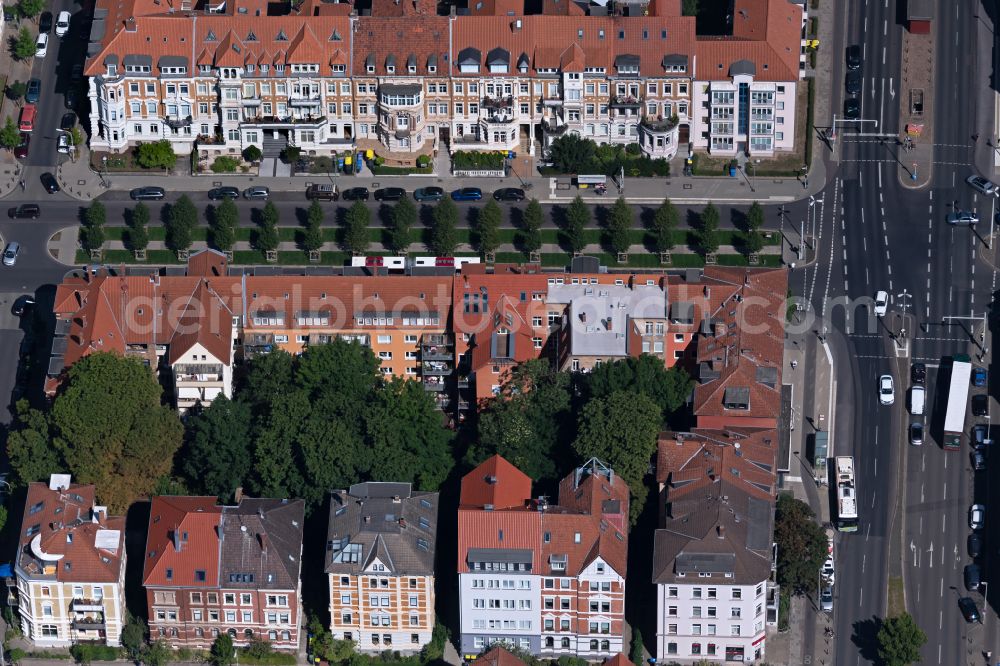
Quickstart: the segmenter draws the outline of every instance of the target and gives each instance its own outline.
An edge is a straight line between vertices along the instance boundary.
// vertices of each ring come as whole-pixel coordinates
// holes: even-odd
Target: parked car
[[[989,180],[976,175],[971,175],[965,180],[972,188],[985,195],[991,195],[995,193],[996,189],[996,185]]]
[[[523,189],[517,188],[502,188],[493,192],[493,198],[498,201],[508,201],[519,202],[525,200],[525,193]]]
[[[49,35],[45,33],[41,33],[36,40],[35,45],[35,58],[46,58],[49,39]]]
[[[22,295],[16,299],[12,307],[12,314],[15,316],[21,317],[31,309],[36,303],[35,299],[29,295]]]
[[[887,292],[883,290],[880,290],[876,292],[874,299],[874,315],[881,317],[886,315],[889,298]]]
[[[25,104],[20,110],[18,126],[21,132],[29,132],[33,131],[34,120],[37,114],[37,107],[33,104]]]
[[[414,200],[422,202],[439,201],[444,197],[444,191],[441,187],[431,186],[432,187],[419,188],[414,191],[413,196]]]
[[[53,194],[59,192],[60,188],[57,181],[52,173],[48,172],[45,172],[40,175],[40,180],[44,188],[49,194]]]
[[[370,195],[369,190],[365,187],[353,187],[345,190],[341,193],[341,198],[344,200],[353,201],[358,200],[363,201],[367,201]]]
[[[981,583],[981,571],[979,565],[973,563],[965,566],[963,573],[963,580],[966,590],[970,591],[974,591],[978,589]]]
[[[68,33],[70,25],[71,15],[69,11],[61,11],[58,15],[56,22],[55,33],[58,37],[63,37]]]
[[[981,504],[974,504],[970,506],[969,513],[969,525],[972,530],[980,530],[984,527],[985,519],[985,505]]]
[[[339,200],[339,193],[336,185],[328,183],[313,183],[307,189],[306,194],[306,198],[310,200],[335,201]]]
[[[477,201],[482,199],[482,190],[477,187],[467,187],[456,190],[451,193],[451,198],[455,201]]]
[[[71,87],[66,90],[64,97],[64,104],[65,108],[71,110],[76,108],[77,104],[77,91],[75,87]]]
[[[66,131],[70,131],[76,124],[76,114],[72,112],[68,112],[63,115],[60,122],[60,129]]]
[[[269,197],[269,188],[265,186],[254,186],[246,189],[243,193],[244,198],[251,200],[267,201]]]
[[[240,193],[238,188],[231,186],[224,186],[215,188],[208,191],[208,198],[213,201],[226,199],[226,198],[234,200],[239,198]]]
[[[970,211],[952,211],[945,217],[948,224],[960,226],[968,226],[976,224],[979,222],[979,216]]]
[[[926,379],[926,365],[920,362],[916,362],[911,365],[911,383],[921,385],[923,385]]]
[[[856,95],[860,94],[862,85],[862,75],[860,70],[850,70],[846,73],[845,80],[845,90],[848,95]]]
[[[972,430],[972,445],[975,447],[986,447],[992,444],[992,440],[989,437],[989,431],[987,425],[983,424],[976,424]]]
[[[159,200],[163,199],[165,195],[165,190],[161,187],[153,186],[136,188],[130,191],[130,197],[134,200]]]
[[[60,133],[57,139],[57,152],[64,154],[68,154],[70,151],[70,146],[69,139],[68,135],[64,133]]]
[[[911,445],[917,446],[922,445],[924,437],[924,427],[922,423],[918,422],[912,422],[909,427],[909,440]]]
[[[958,600],[959,609],[967,623],[980,622],[981,618],[980,612],[976,604],[972,598],[967,597],[963,597]]]
[[[40,215],[40,205],[27,203],[8,209],[8,217],[12,219],[37,219]]]
[[[847,98],[844,102],[844,118],[851,120],[860,118],[860,104],[857,98]]]
[[[892,405],[894,402],[894,383],[891,375],[886,374],[879,377],[879,400],[881,405]]]
[[[38,25],[39,27],[39,33],[47,33],[51,30],[52,26],[52,13],[48,11],[40,13]]]
[[[862,49],[860,45],[850,45],[846,51],[846,63],[848,70],[859,70],[862,64]]]
[[[973,396],[971,400],[972,410],[972,414],[975,416],[988,416],[989,412],[989,396],[985,394],[978,394]]]
[[[393,187],[377,189],[374,194],[375,201],[398,201],[405,197],[406,193],[403,188]]]
[[[18,242],[9,242],[6,247],[3,254],[3,264],[6,266],[15,266],[17,258],[19,254],[20,247]]]
[[[834,585],[835,581],[835,571],[834,560],[831,554],[825,561],[821,569],[821,577],[830,585]]]
[[[982,471],[986,469],[986,457],[984,448],[976,448],[970,455],[970,456],[974,471]]]
[[[21,132],[19,136],[19,142],[14,151],[14,157],[21,159],[25,158],[28,156],[30,144],[30,134]]]
[[[988,374],[986,368],[976,366],[973,370],[972,375],[972,382],[973,386],[980,387],[986,386],[988,377]]]
[[[967,549],[969,557],[973,558],[977,558],[982,554],[983,542],[982,537],[980,534],[973,532],[968,535],[967,540]]]
[[[36,103],[39,101],[41,90],[41,81],[37,78],[30,78],[27,84],[25,95],[25,101],[29,103]]]
[[[831,585],[824,585],[821,590],[820,595],[820,609],[824,612],[833,612],[833,589]]]

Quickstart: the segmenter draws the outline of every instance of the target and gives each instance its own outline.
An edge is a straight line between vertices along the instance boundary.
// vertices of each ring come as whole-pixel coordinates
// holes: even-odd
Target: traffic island
[[[933,108],[935,40],[933,31],[922,34],[904,30],[903,34],[899,112],[899,126],[902,134],[890,150],[895,153],[898,166],[897,175],[904,188],[918,189],[928,185],[932,175],[934,154],[933,143]]]

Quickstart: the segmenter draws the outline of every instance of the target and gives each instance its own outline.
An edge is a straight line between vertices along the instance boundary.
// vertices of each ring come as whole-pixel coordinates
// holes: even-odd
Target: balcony
[[[424,361],[452,361],[454,358],[454,354],[451,348],[452,344],[450,336],[442,334],[428,334],[421,337],[421,359]]]
[[[449,362],[443,361],[423,361],[421,368],[422,373],[425,377],[432,376],[448,376],[452,374],[453,370]]]
[[[97,599],[75,598],[71,600],[70,607],[72,611],[79,612],[91,611],[94,612],[104,612],[103,599]]]
[[[181,118],[174,116],[166,116],[164,123],[173,130],[177,130],[186,127],[190,127],[193,121],[192,115],[189,115],[185,118]]]
[[[544,106],[563,106],[564,100],[560,97],[547,97],[542,100]]]
[[[488,109],[497,109],[508,108],[513,105],[513,96],[493,97],[486,96],[482,99],[481,106]]]
[[[261,106],[261,99],[258,97],[241,97],[240,104],[245,107],[256,106]]]
[[[280,117],[276,116],[266,116],[256,115],[244,119],[242,125],[266,128],[271,127],[275,127],[280,128],[294,125],[307,127],[311,126],[318,128],[327,122],[326,116],[312,116],[304,118],[300,118],[289,115]]]
[[[507,125],[514,122],[513,114],[509,113],[501,112],[499,113],[491,113],[482,119],[488,124],[499,125]]]
[[[637,107],[641,106],[641,101],[639,97],[631,95],[612,95],[609,99],[609,106],[613,108],[624,108]]]
[[[565,123],[560,124],[546,121],[541,122],[542,129],[545,134],[558,136],[564,134],[568,127]]]
[[[92,616],[78,617],[73,619],[71,625],[74,630],[81,631],[105,630],[106,626],[103,613],[98,613]]]
[[[289,98],[288,102],[290,106],[294,108],[313,107],[319,106],[321,103],[321,97],[317,95],[315,96],[305,96]]]
[[[664,133],[673,130],[678,124],[678,118],[674,116],[667,118],[658,117],[655,119],[648,117],[643,117],[641,122],[643,127],[647,130],[654,133]]]
[[[433,375],[428,376],[424,376],[422,381],[425,390],[435,392],[440,392],[445,390],[445,379],[443,376]]]
[[[267,354],[273,351],[277,346],[273,335],[261,334],[254,334],[245,341],[243,349],[245,355]]]

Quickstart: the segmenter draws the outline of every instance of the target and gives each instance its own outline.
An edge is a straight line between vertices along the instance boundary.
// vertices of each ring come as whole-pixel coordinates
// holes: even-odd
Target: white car
[[[894,402],[894,383],[891,375],[886,374],[879,377],[879,400],[882,405],[892,405]]]
[[[981,504],[973,504],[969,510],[969,527],[974,530],[979,530],[984,527],[985,515],[985,506]]]
[[[63,37],[68,33],[70,25],[71,15],[69,11],[62,11],[58,14],[55,26],[55,34],[59,37]]]
[[[835,573],[833,557],[831,556],[827,558],[821,570],[821,577],[830,585],[835,585]]]
[[[47,49],[49,38],[49,34],[43,33],[38,36],[35,44],[36,48],[35,57],[40,58],[44,58],[47,54]]]
[[[875,294],[874,301],[874,311],[875,315],[881,317],[886,315],[889,298],[887,292],[882,289]]]
[[[67,134],[61,133],[58,138],[57,143],[57,152],[64,154],[68,154],[70,151],[69,139]]]
[[[14,266],[16,262],[19,251],[19,243],[15,242],[10,242],[6,247],[4,251],[2,261],[5,266]]]

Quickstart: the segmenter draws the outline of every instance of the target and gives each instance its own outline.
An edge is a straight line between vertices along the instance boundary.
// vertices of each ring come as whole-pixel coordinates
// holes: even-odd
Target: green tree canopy
[[[65,471],[65,465],[62,454],[50,444],[54,436],[47,413],[30,407],[27,400],[22,399],[16,404],[14,422],[8,438],[7,449],[11,467],[21,485],[49,478],[51,474]]]
[[[20,133],[16,124],[12,116],[8,116],[3,127],[0,130],[0,145],[7,149],[11,150],[17,147],[20,142]]]
[[[747,254],[757,254],[763,249],[764,243],[764,238],[760,231],[752,229],[747,231],[744,238],[745,250]]]
[[[669,198],[665,198],[663,202],[657,209],[653,218],[653,230],[655,245],[657,252],[668,252],[672,251],[674,246],[673,233],[678,226],[679,222],[679,213]]]
[[[15,81],[8,84],[6,88],[6,96],[17,104],[25,96],[27,89],[27,85],[21,81]]]
[[[17,5],[18,9],[22,16],[34,19],[41,13],[46,6],[45,0],[19,0]]]
[[[13,54],[17,60],[26,61],[33,57],[36,51],[35,44],[35,38],[28,29],[27,27],[22,27],[13,43]]]
[[[139,201],[133,209],[129,222],[129,243],[132,250],[144,250],[148,247],[149,239],[148,229],[147,229],[150,218],[149,208],[143,203]]]
[[[248,145],[243,151],[243,157],[246,161],[251,162],[255,162],[259,161],[262,157],[262,153],[261,149],[254,145]]]
[[[449,197],[445,197],[436,204],[433,210],[433,223],[431,249],[438,256],[453,256],[458,245],[457,228],[459,215],[458,208]]]
[[[583,200],[581,196],[577,195],[567,208],[566,215],[566,222],[564,231],[572,252],[581,252],[587,245],[585,233],[592,220],[592,214],[589,207]]]
[[[597,146],[593,140],[583,138],[576,134],[566,133],[553,141],[550,150],[551,161],[561,172],[575,174],[585,172],[594,163]]]
[[[221,501],[231,501],[236,488],[240,486],[248,476],[251,466],[251,434],[250,430],[252,415],[249,403],[239,401],[232,401],[221,394],[199,413],[189,418],[188,445],[182,460],[182,471],[191,484],[194,492],[217,496]]]
[[[277,251],[280,241],[277,227],[280,217],[279,211],[272,201],[267,201],[261,212],[259,228],[256,235],[256,245],[259,250],[263,252]]]
[[[167,225],[167,240],[168,246],[176,251],[189,250],[193,241],[193,232],[198,223],[198,211],[187,195],[182,195],[169,209]]]
[[[236,205],[230,198],[226,197],[215,207],[212,228],[212,239],[215,247],[222,251],[231,251],[236,241],[236,230],[238,223],[238,211]]]
[[[212,643],[209,654],[209,661],[214,666],[229,666],[233,663],[235,656],[235,647],[232,638],[228,632],[221,632]]]
[[[149,169],[155,168],[170,169],[175,166],[177,159],[176,155],[169,140],[158,140],[160,141],[140,143],[137,147],[135,153],[136,161],[141,167]]]
[[[524,211],[523,218],[522,241],[523,248],[527,252],[538,252],[542,244],[541,234],[541,230],[544,220],[544,213],[538,199],[532,198],[529,202]]]
[[[306,228],[303,235],[302,244],[304,250],[309,251],[317,251],[322,248],[324,241],[322,233],[322,224],[324,220],[324,211],[319,201],[314,199],[307,210],[307,215]]]
[[[886,618],[882,623],[877,635],[879,657],[885,666],[905,666],[921,661],[920,649],[927,643],[927,636],[909,613],[904,612],[901,616]]]
[[[758,202],[754,201],[748,210],[746,218],[746,224],[747,230],[759,230],[762,226],[764,222],[764,211]]]
[[[490,199],[479,211],[477,220],[478,248],[481,253],[485,254],[495,252],[500,244],[499,230],[503,220],[503,214],[501,208],[494,200]]]
[[[413,241],[412,230],[418,220],[418,212],[416,206],[410,198],[404,197],[392,208],[391,221],[391,228],[389,234],[389,246],[394,253],[405,254]]]
[[[604,364],[594,368],[586,377],[583,388],[588,399],[607,397],[616,392],[629,391],[643,395],[654,401],[661,408],[661,421],[669,421],[670,417],[681,408],[691,393],[694,382],[685,370],[679,366],[666,369],[661,359],[649,354],[642,355]]]
[[[106,222],[106,210],[103,204],[99,201],[93,201],[87,209],[84,216],[84,223],[88,226],[103,226]]]
[[[631,208],[624,198],[620,196],[613,205],[610,211],[608,219],[608,234],[610,247],[616,253],[624,253],[628,251],[631,245],[630,232],[633,225],[634,214]]]
[[[774,537],[778,547],[777,577],[780,585],[796,593],[812,593],[816,590],[818,575],[827,555],[827,537],[815,520],[813,511],[808,504],[794,498],[788,493],[783,493],[778,496],[776,508]]]
[[[348,210],[346,216],[345,249],[355,254],[363,254],[369,246],[368,228],[370,224],[370,212],[367,206],[361,201],[355,201]]]
[[[708,203],[700,215],[700,224],[698,232],[698,240],[701,251],[706,255],[714,254],[719,248],[718,229],[720,217],[718,210],[712,203]]]

